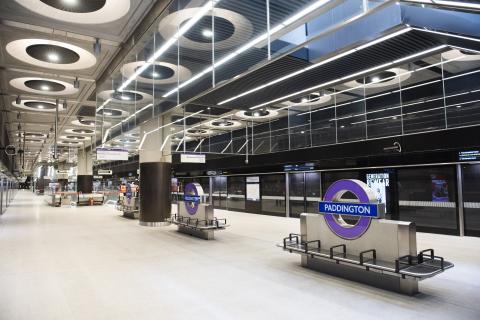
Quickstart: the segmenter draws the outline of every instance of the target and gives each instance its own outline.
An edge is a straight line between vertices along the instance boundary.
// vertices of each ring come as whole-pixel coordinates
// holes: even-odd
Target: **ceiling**
[[[69,0],[14,0],[2,2],[0,13],[0,83],[2,119],[8,133],[9,139],[19,150],[25,150],[24,159],[17,157],[17,169],[29,171],[36,161],[45,161],[50,159],[54,137],[55,117],[55,105],[59,103],[58,131],[59,162],[74,162],[77,148],[89,142],[95,133],[95,98],[96,82],[109,65],[134,30],[156,1],[152,0],[107,0],[91,1]]]

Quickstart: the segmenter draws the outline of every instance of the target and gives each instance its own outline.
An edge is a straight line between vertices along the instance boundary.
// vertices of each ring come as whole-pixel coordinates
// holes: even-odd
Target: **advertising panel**
[[[121,148],[97,148],[96,150],[97,156],[97,160],[128,160],[128,150]]]
[[[378,203],[383,203],[386,207],[387,201],[388,188],[390,187],[390,182],[389,173],[370,173],[366,175],[366,183],[368,187],[372,189],[375,193]]]
[[[431,175],[432,187],[432,201],[435,202],[448,202],[449,200],[448,189],[448,182],[446,178],[446,177],[438,175]]]

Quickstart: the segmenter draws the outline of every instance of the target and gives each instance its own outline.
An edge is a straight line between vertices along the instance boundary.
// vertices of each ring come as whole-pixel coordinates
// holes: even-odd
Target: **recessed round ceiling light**
[[[46,85],[42,85],[41,88],[41,90],[48,91],[50,90],[50,87]]]
[[[125,16],[130,10],[131,0],[14,0],[26,8],[48,18],[63,21],[70,23],[89,24],[103,24],[117,20]]]
[[[55,53],[48,53],[47,56],[48,60],[55,63],[59,61],[60,59],[59,55]]]
[[[44,109],[44,105],[38,105],[37,108],[40,109]]]
[[[207,38],[212,38],[213,34],[212,30],[206,29],[202,31],[202,35]]]
[[[254,28],[251,21],[244,16],[232,10],[220,8],[215,8],[214,25],[216,30],[221,30],[221,32],[215,33],[215,48],[219,50],[223,50],[231,48],[238,45],[238,43],[246,43],[253,33]],[[187,48],[195,50],[211,50],[211,39],[213,35],[212,28],[212,16],[208,14],[198,19],[195,27],[184,33],[180,40],[181,46]],[[191,19],[195,17],[198,13],[199,8],[192,7],[176,11],[163,18],[159,23],[158,30],[164,39],[172,38],[177,33],[178,29],[185,25]]]
[[[127,101],[131,100],[131,98],[125,95],[121,95],[120,98],[122,100]]]
[[[310,101],[307,99],[309,98],[302,98],[301,101],[303,103]]]
[[[78,46],[63,42],[44,39],[20,39],[9,42],[6,47],[7,52],[14,58],[26,63],[40,67],[61,70],[74,70],[87,69],[93,67],[97,61],[96,57],[88,51]]]
[[[156,62],[149,66],[142,72],[136,76],[136,80],[141,83],[158,84],[169,84],[187,81],[191,76],[191,71],[182,65],[178,65],[165,62]],[[122,75],[126,78],[130,78],[141,68],[145,68],[146,61],[139,61],[128,63],[122,66],[121,71]]]

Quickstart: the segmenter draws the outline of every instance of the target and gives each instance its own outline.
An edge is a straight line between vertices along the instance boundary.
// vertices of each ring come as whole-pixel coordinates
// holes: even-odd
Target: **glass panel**
[[[213,194],[212,192],[213,202],[214,208],[223,209],[227,209],[227,177],[221,176],[215,176],[217,177],[213,177]]]
[[[457,234],[457,221],[456,198],[455,185],[456,187],[455,170],[454,166],[443,166],[445,167],[411,168],[398,170],[399,213],[399,219],[405,221],[411,221],[416,223],[418,230],[453,234]]]
[[[289,175],[289,190],[290,212],[290,217],[299,217],[301,213],[305,212],[305,188],[304,173],[293,173]]]
[[[465,227],[465,234],[469,236],[480,236],[480,164],[476,164],[474,165],[463,165],[463,195],[464,205]]]
[[[277,174],[275,175],[265,175],[261,176],[261,195],[262,199],[261,210],[263,214],[267,214],[281,216],[285,216],[286,212],[285,207],[286,207],[285,194],[285,174]]]
[[[321,172],[307,172],[305,177],[306,191],[306,196],[307,208],[306,212],[311,213],[318,213],[318,202],[321,201]]]
[[[228,191],[227,204],[228,210],[237,211],[241,211],[245,210],[245,176],[230,176],[227,180],[227,187]]]

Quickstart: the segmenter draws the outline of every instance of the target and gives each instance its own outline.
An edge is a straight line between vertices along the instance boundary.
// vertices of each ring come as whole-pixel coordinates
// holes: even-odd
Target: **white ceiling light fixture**
[[[195,12],[197,13],[183,25],[178,30],[175,34],[162,45],[147,61],[143,66],[139,68],[125,81],[122,84],[118,89],[118,91],[122,91],[151,65],[172,46],[176,43],[179,38],[181,37],[189,30],[204,16],[221,0],[213,0],[208,2]]]
[[[23,91],[37,94],[61,96],[70,95],[77,93],[78,91],[72,84],[67,82],[54,79],[35,77],[19,77],[21,78],[16,78],[9,81],[10,85],[15,88]],[[41,83],[42,81],[45,82],[35,89],[26,85],[26,83],[30,81]],[[53,89],[57,84],[65,89],[59,91]]]
[[[37,39],[22,39],[9,42],[6,46],[6,50],[12,57],[25,63],[44,68],[62,70],[78,70],[91,68],[97,63],[97,59],[93,54],[82,48],[68,43],[58,41],[42,39]],[[41,45],[61,47],[67,50],[72,51],[78,55],[78,60],[71,63],[56,63],[61,58],[55,53],[49,53],[47,56],[47,61],[40,60],[33,57],[28,54],[27,49],[28,47],[37,45]]]
[[[173,73],[170,77],[166,78],[155,79],[155,75],[151,74],[153,78],[148,78],[142,77],[143,72],[137,76],[135,80],[142,83],[157,84],[171,84],[188,80],[191,76],[191,71],[187,68],[183,66],[166,62],[156,62],[149,65],[154,68],[158,78],[162,75],[156,69],[166,68],[170,69]],[[138,69],[144,66],[148,62],[144,61],[138,61],[134,62],[128,63],[122,66],[121,71],[122,75],[126,78],[130,78],[136,73]]]
[[[202,77],[204,75],[211,72],[215,69],[231,60],[240,54],[246,51],[260,43],[266,40],[271,36],[309,14],[329,2],[329,0],[316,0],[313,4],[302,10],[296,14],[285,20],[278,25],[270,29],[270,31],[263,34],[254,39],[242,46],[238,49],[219,60],[215,61],[215,65],[207,68],[198,74],[194,76],[191,80],[187,81],[163,95],[163,97],[167,97],[176,92],[180,89]]]
[[[410,31],[412,29],[407,27],[372,41],[353,49],[347,51],[326,59],[302,69],[271,81],[262,85],[249,90],[242,93],[233,97],[226,99],[217,104],[220,105],[233,101],[239,98],[273,85],[283,81],[294,77],[308,71],[314,69],[331,62],[352,54],[356,52],[398,36]]]
[[[38,0],[14,0],[29,10],[48,18],[70,23],[85,24],[102,24],[118,20],[127,15],[131,8],[130,4],[131,0],[106,0],[104,5],[96,10],[88,12],[79,12],[64,10],[61,9]],[[71,8],[80,4],[77,0],[61,0],[64,2],[63,6]],[[84,2],[95,2],[93,1],[81,1]]]

